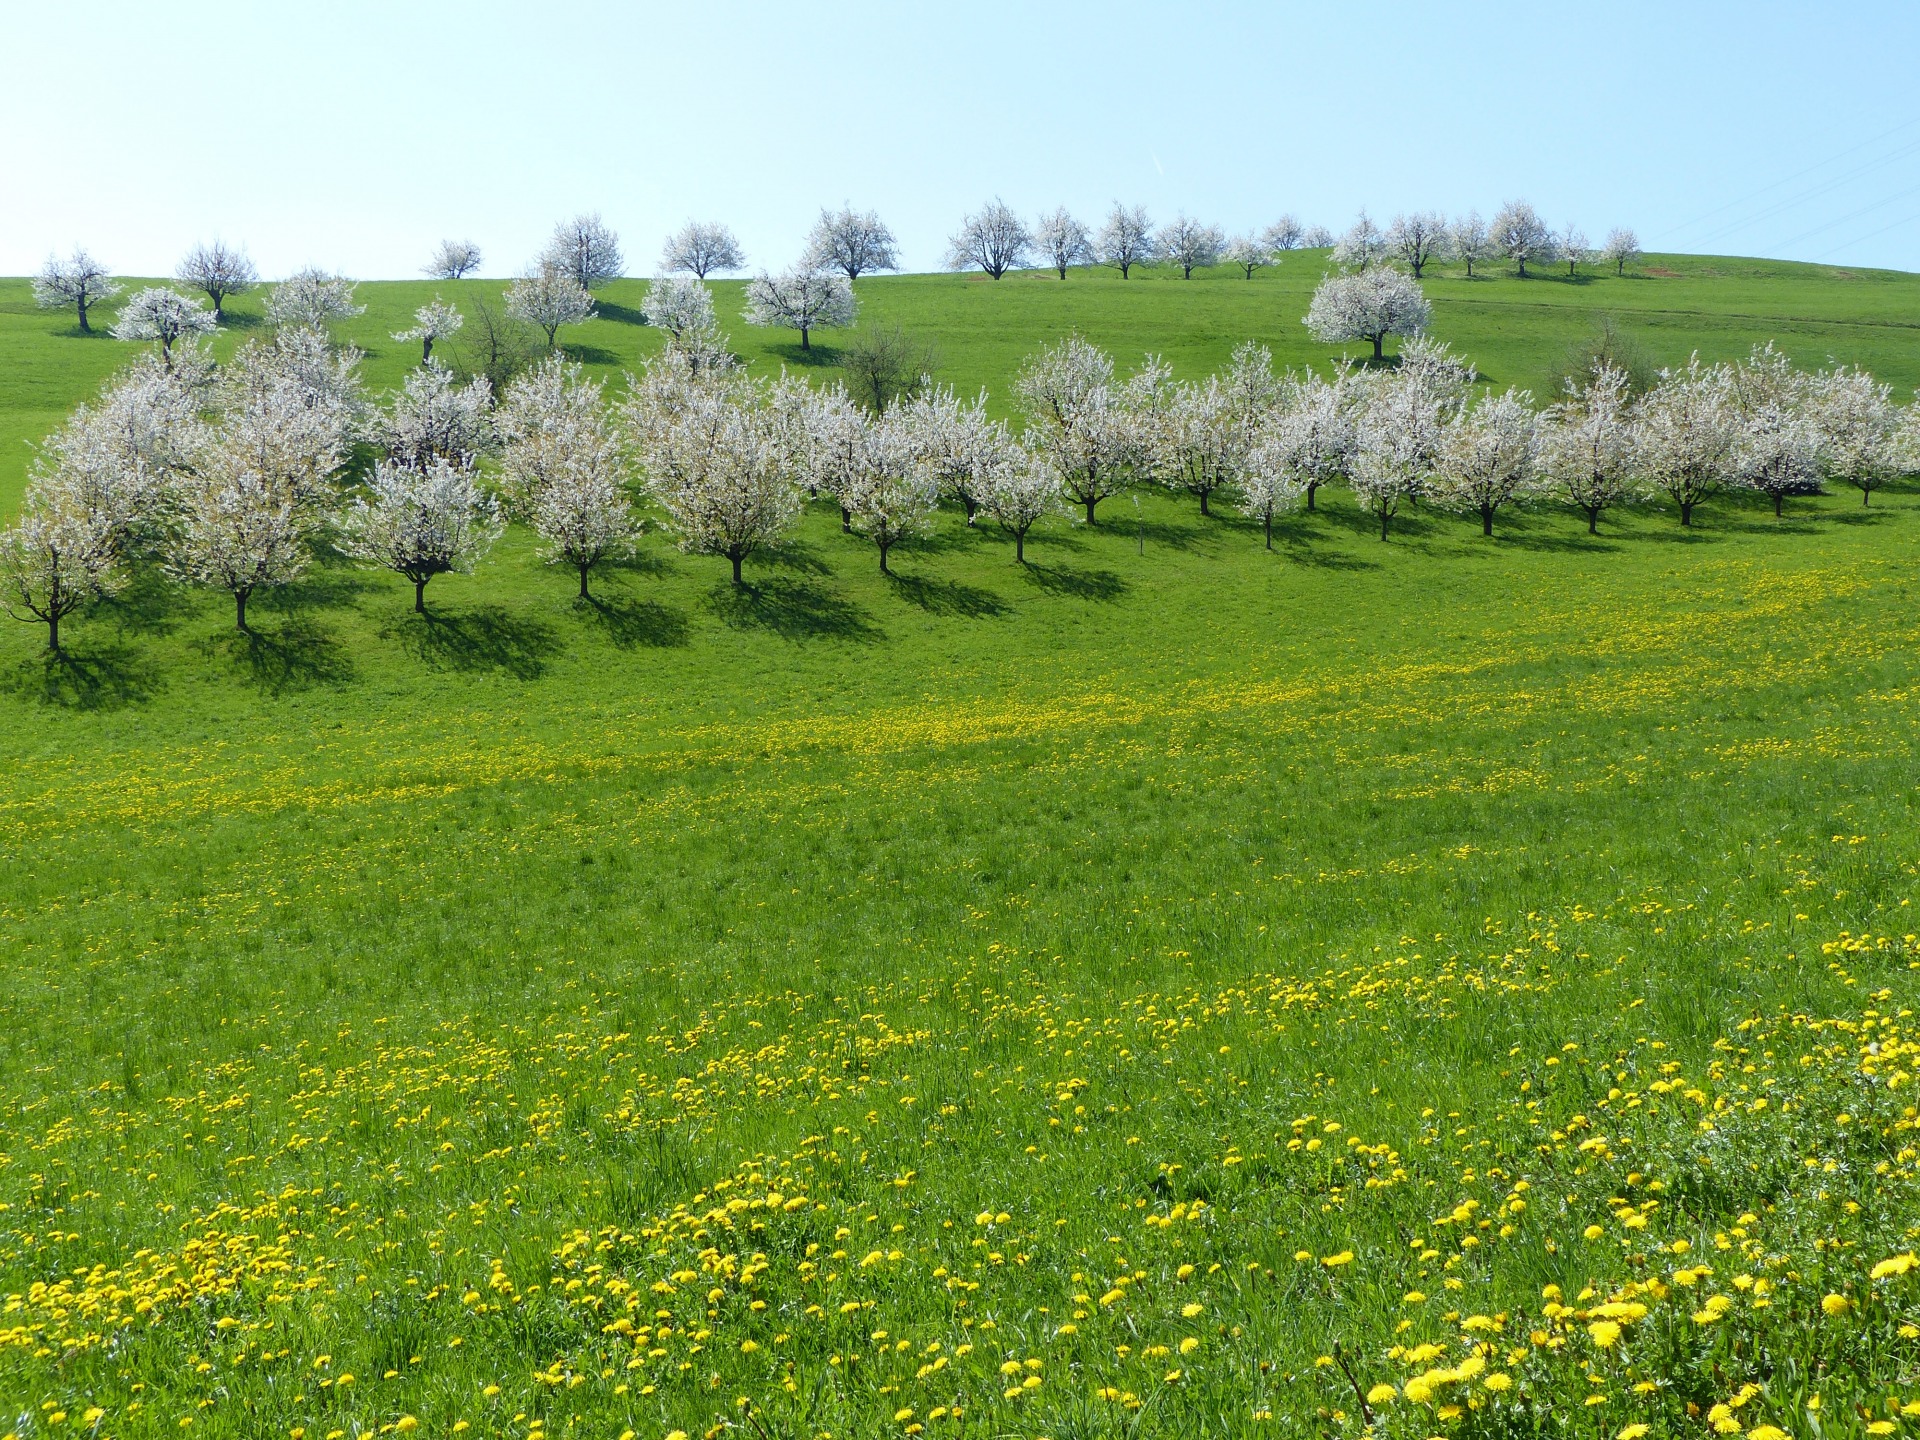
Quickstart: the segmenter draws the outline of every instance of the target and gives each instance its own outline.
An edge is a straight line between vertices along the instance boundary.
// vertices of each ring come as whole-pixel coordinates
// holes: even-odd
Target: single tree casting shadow
[[[51,706],[82,711],[109,711],[147,702],[160,688],[160,669],[151,656],[138,646],[111,642],[84,641],[78,646],[69,646],[58,652],[46,652],[22,661],[6,679],[6,690],[23,698],[34,699]]]
[[[497,670],[523,680],[536,679],[545,672],[548,657],[556,643],[554,631],[543,622],[516,615],[496,605],[481,605],[451,613],[430,609],[423,615],[409,612],[381,628],[382,637],[396,641],[416,659],[427,666],[467,672]]]
[[[773,568],[810,576],[827,576],[833,573],[832,567],[822,560],[812,546],[804,542],[788,540],[776,547],[758,551],[751,558],[756,567]]]
[[[973,618],[996,617],[1008,613],[1009,606],[997,596],[981,588],[950,580],[936,580],[914,575],[891,574],[886,577],[892,590],[903,599],[932,614]]]
[[[685,613],[651,601],[614,596],[595,596],[579,607],[618,648],[627,649],[638,647],[665,648],[683,647],[689,643],[689,623]]]
[[[871,643],[886,638],[861,607],[805,582],[776,578],[740,586],[726,585],[714,592],[712,606],[723,621],[740,629],[763,629],[789,640],[842,639]]]
[[[640,310],[597,297],[594,302],[596,314],[595,318],[604,319],[619,323],[637,326],[647,326],[647,321]]]

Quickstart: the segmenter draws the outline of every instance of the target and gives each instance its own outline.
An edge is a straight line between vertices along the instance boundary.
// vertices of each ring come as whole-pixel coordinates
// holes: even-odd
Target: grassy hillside
[[[652,533],[584,605],[516,532],[476,576],[435,580],[424,619],[400,579],[332,566],[255,603],[256,636],[237,636],[226,604],[147,577],[68,627],[71,656],[49,662],[29,626],[0,628],[0,1435],[810,1440],[890,1436],[1587,1436],[1881,1436],[1907,1427],[1920,1360],[1914,1037],[1919,494],[1889,494],[1707,504],[1690,534],[1657,509],[1585,525],[1544,507],[1481,539],[1476,522],[1412,510],[1384,545],[1344,492],[1282,523],[1270,554],[1249,522],[1156,494],[1037,531],[1021,568],[1004,538],[951,516],[880,576],[873,550],[817,506],[791,548],[749,563],[747,589]],[[1734,354],[1765,334],[1914,381],[1912,280],[1730,265],[1726,274],[1587,284],[1435,281],[1441,329],[1504,381],[1539,374],[1605,295],[1673,297],[1633,312],[1650,349]],[[1252,332],[1302,361],[1305,265],[1245,282],[879,280],[862,293],[939,338],[955,381],[991,383],[1057,327],[1201,368]],[[122,352],[16,310],[4,318],[10,416],[56,415]],[[370,347],[431,287],[364,287]],[[616,369],[653,337],[611,318],[579,332]],[[376,381],[401,374],[404,347],[378,341]]]
[[[1835,359],[1867,366],[1907,394],[1920,382],[1920,275],[1718,257],[1655,256],[1624,278],[1601,273],[1516,278],[1502,271],[1471,279],[1443,266],[1425,284],[1435,308],[1434,332],[1474,360],[1491,383],[1540,389],[1569,349],[1589,339],[1604,316],[1659,364],[1680,362],[1696,347],[1709,359],[1730,359],[1771,338],[1809,366]],[[1226,268],[1180,280],[1177,271],[1148,269],[1123,282],[1107,271],[1076,271],[1063,283],[1050,272],[1013,274],[998,283],[981,276],[878,276],[859,281],[863,323],[898,322],[936,344],[942,378],[969,392],[984,386],[1004,405],[1013,373],[1035,346],[1076,329],[1128,362],[1147,350],[1161,352],[1181,375],[1219,367],[1240,340],[1268,343],[1281,365],[1326,364],[1340,349],[1313,343],[1300,321],[1325,266],[1324,252],[1299,252],[1249,282]],[[26,280],[0,281],[0,514],[16,507],[31,444],[125,360],[132,348],[104,334],[111,312],[99,316],[100,333],[83,337],[69,315],[35,309]],[[338,334],[367,351],[366,376],[376,391],[394,388],[418,355],[414,344],[390,340],[425,300],[475,295],[497,305],[503,281],[369,282],[358,289],[367,313],[341,326]],[[601,318],[562,333],[569,352],[612,381],[657,349],[658,335],[640,321],[644,279],[609,284],[599,296]],[[831,367],[844,333],[824,332],[811,355],[789,333],[753,329],[739,320],[743,282],[717,284],[717,309],[738,352],[757,367]],[[217,344],[222,354],[259,330],[262,292],[229,302],[232,324]]]

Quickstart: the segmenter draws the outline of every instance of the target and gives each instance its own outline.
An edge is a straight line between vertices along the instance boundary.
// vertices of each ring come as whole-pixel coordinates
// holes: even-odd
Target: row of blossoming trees
[[[363,396],[358,352],[332,343],[325,322],[349,300],[312,279],[274,307],[281,324],[216,367],[197,335],[167,335],[48,439],[35,463],[20,521],[0,538],[0,598],[14,616],[43,623],[56,650],[62,620],[118,587],[139,566],[232,595],[239,628],[257,591],[294,582],[329,549],[412,581],[418,610],[435,575],[471,571],[514,517],[539,536],[546,559],[577,572],[582,598],[596,566],[631,549],[648,505],[684,551],[726,559],[737,585],[745,559],[790,535],[810,497],[836,504],[846,530],[874,544],[884,573],[894,546],[929,529],[944,499],[1003,528],[1020,563],[1033,527],[1069,513],[1096,525],[1100,503],[1141,484],[1191,493],[1205,515],[1222,498],[1260,522],[1270,549],[1275,517],[1344,482],[1387,537],[1400,507],[1417,502],[1478,516],[1487,535],[1504,507],[1550,497],[1579,508],[1593,530],[1607,509],[1663,494],[1690,525],[1695,507],[1729,485],[1783,499],[1836,480],[1870,493],[1920,461],[1920,413],[1858,367],[1801,372],[1769,344],[1737,364],[1687,363],[1640,396],[1605,362],[1542,411],[1525,390],[1476,394],[1474,369],[1435,340],[1416,335],[1392,367],[1278,375],[1265,348],[1245,343],[1221,374],[1179,382],[1152,356],[1123,379],[1101,349],[1072,336],[1033,355],[1014,382],[1022,428],[988,416],[986,403],[929,384],[873,414],[836,386],[749,376],[725,346],[704,284],[660,281],[648,305],[668,341],[610,406],[601,386],[558,353],[495,397],[485,377],[462,384],[430,355],[382,405]]]

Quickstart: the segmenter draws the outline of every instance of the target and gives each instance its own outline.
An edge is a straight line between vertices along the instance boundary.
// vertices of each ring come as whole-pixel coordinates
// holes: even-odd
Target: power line
[[[1868,148],[1891,136],[1920,123],[1920,115],[1899,123],[1868,139],[1837,153],[1824,156],[1813,164],[1752,191],[1669,228],[1667,236],[1689,229],[1728,210],[1750,202],[1784,185],[1790,184],[1808,175],[1825,169],[1834,162]]]
[[[1823,183],[1796,193],[1764,209],[1708,233],[1695,243],[1708,244],[1728,234],[1757,225],[1780,214],[1803,206],[1808,202],[1831,192],[1868,173],[1904,159],[1920,150],[1919,140],[1882,158],[1836,176]]]

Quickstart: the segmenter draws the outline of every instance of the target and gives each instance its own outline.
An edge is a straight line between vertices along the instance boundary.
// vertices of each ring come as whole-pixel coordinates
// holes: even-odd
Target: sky
[[[1092,223],[1117,201],[1249,230],[1287,213],[1340,231],[1365,207],[1381,224],[1403,209],[1492,210],[1514,197],[1598,240],[1617,224],[1634,228],[1646,249],[1753,255],[1920,270],[1920,7],[1909,3],[1505,5],[1283,3],[821,4],[332,1],[325,5],[101,0],[80,21],[68,7],[7,0],[0,26],[16,59],[0,89],[0,274],[23,274],[79,243],[121,274],[167,274],[192,242],[217,237],[245,246],[268,278],[311,263],[366,280],[413,276],[442,237],[477,241],[489,275],[523,269],[561,217],[597,210],[621,235],[630,274],[652,273],[664,234],[689,217],[730,224],[755,269],[791,264],[822,205],[875,209],[899,237],[903,269],[936,269],[961,216],[995,195],[1029,215],[1063,204]]]

